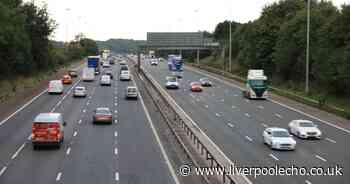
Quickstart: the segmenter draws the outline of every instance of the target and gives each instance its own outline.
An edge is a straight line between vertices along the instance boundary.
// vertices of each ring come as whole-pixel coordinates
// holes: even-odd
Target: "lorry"
[[[100,56],[88,56],[87,60],[87,64],[88,68],[93,68],[94,70],[94,72],[97,76],[100,72]]]
[[[181,55],[169,55],[168,58],[168,67],[171,72],[172,70],[172,73],[173,75],[179,77],[177,78],[182,78],[183,74],[183,60]]]
[[[264,75],[264,70],[258,69],[259,70],[253,69],[255,70],[250,69],[252,70],[248,70],[248,72],[245,89],[243,91],[243,96],[249,99],[265,99],[268,97],[268,93],[267,76]]]
[[[95,73],[94,68],[91,68],[87,67],[83,69],[82,76],[82,80],[85,81],[93,81],[95,76],[94,73],[94,71]]]

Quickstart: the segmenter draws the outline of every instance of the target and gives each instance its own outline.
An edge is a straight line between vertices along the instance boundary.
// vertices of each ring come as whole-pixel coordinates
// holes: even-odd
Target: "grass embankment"
[[[270,90],[276,94],[287,97],[289,98],[308,105],[319,108],[346,118],[350,120],[350,95],[345,95],[341,96],[334,94],[325,94],[319,92],[321,91],[325,91],[321,89],[311,88],[309,93],[307,94],[303,91],[303,87],[301,84],[289,83],[278,83],[274,81],[268,81],[271,83]],[[200,61],[200,67],[205,70],[236,80],[240,82],[245,82],[246,72],[239,68],[239,66],[234,64],[232,67],[232,73],[227,72],[223,70],[223,59],[216,59],[211,56],[206,58],[205,58]],[[194,64],[190,64],[193,66],[199,66]]]

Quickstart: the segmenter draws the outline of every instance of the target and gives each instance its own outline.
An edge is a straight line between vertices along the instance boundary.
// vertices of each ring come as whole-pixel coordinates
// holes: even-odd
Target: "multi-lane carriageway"
[[[169,184],[178,183],[175,171],[170,167],[168,158],[165,153],[154,130],[151,126],[151,121],[141,100],[133,101],[124,100],[126,86],[134,82],[120,82],[115,74],[115,79],[111,87],[101,87],[96,79],[94,82],[83,82],[76,79],[73,84],[65,87],[64,95],[49,95],[44,92],[40,94],[32,101],[8,118],[1,122],[0,131],[0,184],[52,184],[56,183],[77,184],[98,184],[130,183]],[[29,138],[31,131],[32,120],[39,112],[62,112],[67,123],[65,130],[65,141],[61,149],[45,149],[33,151]],[[108,107],[113,110],[115,119],[113,125],[92,125],[92,112],[95,108],[101,106]],[[87,86],[88,98],[72,98],[72,87],[78,85]],[[119,65],[112,66],[113,73],[118,75]]]
[[[183,79],[180,82],[180,90],[168,90],[168,92],[176,102],[196,123],[233,163],[240,166],[244,166],[271,167],[277,165],[288,167],[292,165],[309,168],[316,167],[321,167],[326,168],[338,165],[342,167],[343,176],[261,176],[256,178],[252,176],[247,176],[252,183],[277,184],[283,183],[290,184],[299,184],[304,183],[311,184],[321,184],[338,183],[346,184],[350,183],[350,175],[349,171],[350,163],[350,151],[348,142],[350,138],[350,130],[319,119],[314,119],[310,115],[288,107],[277,102],[258,100],[249,100],[242,98],[242,93],[238,86],[228,83],[214,76],[199,71],[195,69],[184,69]],[[296,119],[306,119],[314,121],[323,132],[323,138],[320,140],[303,140],[296,138],[297,146],[295,151],[278,151],[272,150],[263,144],[262,135],[263,130],[267,127],[278,127],[287,128],[290,121]],[[166,81],[166,76],[170,74],[168,70],[166,62],[162,62],[157,66],[152,66],[146,62],[142,62],[143,68],[163,87]],[[190,86],[190,82],[197,81],[203,77],[207,77],[213,81],[214,86],[210,88],[204,88],[204,91],[200,93],[193,93],[189,90]]]

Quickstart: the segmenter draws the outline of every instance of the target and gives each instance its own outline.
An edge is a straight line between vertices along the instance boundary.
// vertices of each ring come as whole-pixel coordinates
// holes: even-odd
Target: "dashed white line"
[[[19,148],[12,156],[11,158],[12,160],[16,158],[20,152],[25,146],[26,143],[23,143]]]
[[[305,180],[305,184],[312,184],[309,180]]]
[[[83,109],[83,113],[86,113],[86,109]]]
[[[271,154],[268,155],[274,159],[274,160],[279,161],[279,160],[275,155]]]
[[[260,105],[257,107],[260,109],[264,109],[264,107]]]
[[[283,118],[282,115],[281,115],[277,113],[275,113],[275,116],[281,119]]]
[[[264,123],[261,123],[262,126],[266,128],[269,126]]]
[[[318,155],[315,155],[315,157],[323,161],[323,162],[327,162],[328,161],[324,158]]]
[[[114,154],[117,155],[118,155],[118,148],[115,148],[114,150]]]
[[[336,143],[336,141],[327,137],[327,138],[324,139],[332,143]]]
[[[232,106],[232,109],[238,108],[236,106]]]
[[[251,102],[247,99],[244,100],[248,103]]]
[[[59,172],[56,177],[56,181],[60,181],[62,174],[63,173]]]
[[[90,103],[91,102],[87,102],[86,105],[88,106]]]
[[[69,147],[66,152],[66,155],[69,155],[71,150],[71,148]]]
[[[32,135],[30,134],[27,138],[27,140],[31,140]]]
[[[118,122],[118,120],[116,119],[114,121],[116,125]]]
[[[119,104],[117,103],[113,104],[116,106]]]
[[[81,124],[82,120],[80,120],[79,119],[78,124]]]
[[[114,113],[118,113],[117,109],[116,111],[115,109]]]
[[[245,113],[245,116],[249,118],[250,117],[251,117],[249,113]]]
[[[114,133],[115,138],[116,137],[118,136],[118,132],[116,130]]]
[[[230,123],[227,124],[227,125],[232,128],[234,128],[234,125]]]
[[[218,117],[222,116],[218,113],[214,114]]]
[[[253,139],[248,136],[245,136],[245,137],[248,141],[253,142]]]
[[[238,94],[234,94],[233,96],[238,97],[239,95]]]
[[[118,181],[119,181],[119,173],[117,171],[115,174],[115,180]]]
[[[73,134],[73,137],[77,136],[77,132],[76,130]]]
[[[210,106],[206,105],[205,104],[205,108],[208,108]]]
[[[0,171],[0,175],[1,177],[6,170],[7,168],[7,166],[4,166]]]

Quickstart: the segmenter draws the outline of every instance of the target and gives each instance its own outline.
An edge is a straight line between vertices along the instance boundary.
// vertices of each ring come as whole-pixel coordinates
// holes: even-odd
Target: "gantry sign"
[[[219,44],[214,42],[210,39],[204,36],[203,32],[147,32],[147,40],[146,45],[140,46],[139,50],[177,50],[181,53],[182,50],[197,50],[197,62],[199,62],[199,56],[200,50],[218,49]]]

